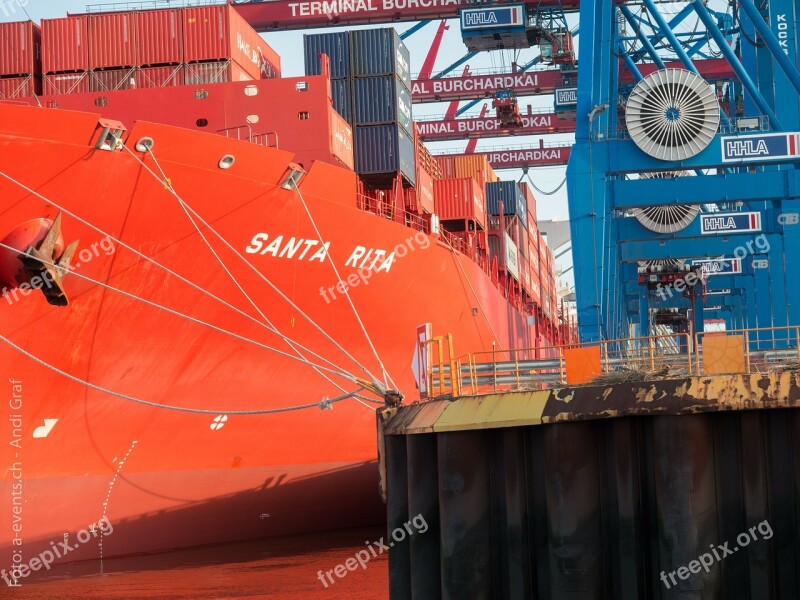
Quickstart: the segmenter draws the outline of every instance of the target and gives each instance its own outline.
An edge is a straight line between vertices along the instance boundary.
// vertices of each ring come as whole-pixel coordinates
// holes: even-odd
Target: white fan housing
[[[651,231],[662,234],[674,233],[682,230],[689,226],[695,219],[700,211],[700,205],[659,205],[649,207],[633,209],[631,213],[639,222],[643,226]],[[689,175],[684,171],[670,171],[668,172],[642,173],[639,178],[646,179],[668,179]]]
[[[707,147],[718,130],[720,119],[720,108],[714,91],[702,77],[682,69],[664,69],[653,72],[638,83],[628,98],[625,114],[627,129],[633,141],[642,151],[655,158],[666,161],[679,161],[695,156]]]

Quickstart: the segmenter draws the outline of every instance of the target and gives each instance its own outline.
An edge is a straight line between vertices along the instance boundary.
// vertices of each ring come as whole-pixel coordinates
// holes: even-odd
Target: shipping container
[[[540,269],[540,273],[547,273],[547,253],[548,249],[546,241],[546,237],[539,231],[539,253]]]
[[[407,88],[411,89],[410,55],[408,49],[393,28],[381,28],[354,31],[350,32],[350,48],[352,71],[353,77],[384,76],[397,76],[403,81]]]
[[[239,64],[229,60],[225,61],[202,63],[195,63],[186,65],[184,72],[184,80],[186,85],[210,84],[247,81],[252,81],[253,78],[251,74],[243,69]]]
[[[503,181],[494,183],[487,183],[486,188],[488,214],[493,215],[500,215],[499,203],[503,201],[503,213],[507,216],[515,216],[527,226],[527,209],[525,205],[525,199],[515,181]]]
[[[455,166],[455,156],[439,155],[433,157],[439,167],[441,174],[441,178],[448,179],[452,179],[457,178]]]
[[[453,157],[453,163],[455,172],[454,177],[460,178],[467,177],[474,177],[480,181],[480,177],[483,177],[483,182],[488,183],[493,183],[498,181],[497,176],[484,154],[475,155],[457,156]]]
[[[530,287],[529,294],[535,304],[541,306],[541,302],[542,294],[538,270],[534,268],[533,264],[529,262],[530,274]]]
[[[412,132],[412,103],[411,92],[399,79],[393,76],[387,77],[367,77],[353,80],[353,116],[355,125],[377,125],[399,123],[408,133]]]
[[[163,10],[148,10],[135,12],[135,29],[137,33],[137,55],[136,64],[143,67],[176,64],[184,63],[183,38],[183,27],[182,9],[165,9]]]
[[[350,80],[343,79],[331,80],[331,94],[334,108],[348,123],[353,124],[352,89]]]
[[[415,164],[415,147],[413,139],[410,134],[397,125],[378,125],[355,127],[355,171],[361,175],[373,177],[369,179],[381,179],[390,178],[396,173],[402,173],[408,183],[413,185],[416,181]]]
[[[538,230],[537,223],[535,218],[529,210],[528,213],[527,223],[528,235],[529,240],[535,244],[538,252]],[[526,202],[530,200],[526,200]]]
[[[249,74],[251,79],[262,79],[280,77],[280,57],[241,16],[232,5],[225,5],[189,7],[183,9],[183,41],[185,62],[190,63],[231,60]]]
[[[305,75],[320,75],[322,69],[320,55],[325,54],[329,57],[331,79],[347,79],[351,77],[350,40],[347,32],[331,33],[308,35],[304,35]]]
[[[0,77],[11,77],[24,78],[31,75],[40,75],[42,71],[42,65],[41,28],[31,21],[20,22],[0,23]]]
[[[138,69],[136,76],[136,83],[138,88],[148,88],[171,87],[184,85],[185,81],[184,65],[163,65],[165,66],[145,67]]]
[[[32,75],[24,77],[8,77],[0,78],[0,99],[9,100],[31,97],[35,95],[41,95],[41,79]]]
[[[444,179],[434,182],[435,211],[443,221],[448,220],[474,220],[483,230],[486,226],[485,193],[483,188],[472,178],[461,178],[457,179]]]
[[[533,191],[527,182],[519,182],[520,189],[526,201],[526,205],[528,208],[529,215],[533,217],[534,222],[538,221],[537,213],[536,200]]]
[[[511,238],[506,233],[501,240],[501,237],[493,235],[488,236],[490,259],[497,256],[498,264],[501,269],[505,268],[518,282],[520,279],[520,272],[518,248]]]
[[[91,80],[89,72],[84,71],[80,73],[64,73],[48,74],[43,77],[43,95],[58,95],[84,93],[90,92]]]
[[[331,140],[330,148],[333,156],[349,169],[354,169],[354,135],[352,126],[336,111],[331,109],[329,118],[330,122]]]
[[[418,203],[418,208],[416,212],[420,212],[429,214],[436,213],[435,202],[435,181],[429,172],[420,166],[417,166],[416,175],[417,176],[415,193]]]
[[[518,230],[518,234],[517,236],[519,249],[521,254],[527,258],[529,245],[528,244],[528,230],[526,224],[516,219],[514,223]]]
[[[524,256],[520,255],[519,262],[520,280],[521,286],[524,292],[530,296],[530,284],[531,286],[529,266],[527,261]]]
[[[136,27],[137,21],[133,12],[108,12],[88,15],[89,70],[112,68],[118,69],[136,67],[138,63],[136,40],[137,36]]]
[[[443,178],[441,168],[438,161],[434,158],[419,137],[412,123],[412,130],[414,133],[415,143],[417,147],[417,168],[426,170],[431,176],[433,180],[438,180]]]
[[[136,69],[131,68],[121,69],[93,71],[89,73],[89,92],[105,92],[125,90],[138,88],[138,73]]]
[[[535,244],[529,242],[529,248],[528,259],[532,270],[539,276],[541,267],[540,268],[540,263],[538,247],[538,242]]]
[[[42,19],[42,48],[43,72],[48,73],[80,72],[89,70],[88,31],[88,17],[84,15],[53,19]]]

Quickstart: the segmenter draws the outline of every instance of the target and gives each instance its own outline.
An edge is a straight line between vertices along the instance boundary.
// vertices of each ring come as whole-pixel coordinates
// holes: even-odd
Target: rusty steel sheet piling
[[[425,519],[428,529],[394,542],[390,552],[390,596],[392,600],[476,599],[595,600],[798,600],[800,591],[800,373],[698,377],[468,397],[384,409],[378,415],[382,490],[387,500],[389,534],[418,516]]]

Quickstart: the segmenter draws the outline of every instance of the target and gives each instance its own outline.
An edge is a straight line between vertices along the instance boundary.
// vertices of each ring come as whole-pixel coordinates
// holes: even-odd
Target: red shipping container
[[[0,23],[0,76],[6,77],[15,76],[39,75],[42,71],[41,58],[41,29],[31,21],[24,22]]]
[[[330,146],[332,155],[350,169],[354,169],[354,152],[353,129],[331,106],[329,112],[331,139]]]
[[[539,276],[538,271],[534,269],[532,264],[528,266],[530,266],[530,295],[535,304],[541,306],[541,302],[542,294]]]
[[[434,179],[432,175],[425,169],[419,166],[417,171],[416,192],[417,199],[419,206],[419,210],[427,214],[432,214],[436,212],[435,207],[435,200]]]
[[[90,86],[91,78],[88,72],[80,73],[61,73],[45,75],[43,79],[43,95],[57,95],[83,93],[90,92]]]
[[[547,252],[548,248],[544,237],[540,231],[539,233],[539,253],[540,267],[540,271],[546,271],[547,267]]]
[[[55,19],[48,19],[42,20],[43,69],[44,73],[72,72],[85,71],[89,70],[88,33],[88,17],[84,15]]]
[[[481,228],[486,229],[486,206],[484,189],[473,177],[454,179],[444,179],[434,182],[435,213],[439,215],[441,220],[474,219]]]
[[[184,65],[167,65],[169,66],[145,67],[137,70],[136,77],[137,88],[153,88],[183,86],[185,81]]]
[[[30,97],[34,95],[41,95],[41,79],[33,76],[25,77],[12,77],[0,78],[0,99],[9,100]]]
[[[231,82],[252,81],[253,77],[239,65],[230,60],[225,61],[202,63],[197,63],[186,65],[185,70],[185,85],[191,85],[225,83]]]
[[[120,69],[97,71],[90,72],[88,76],[90,78],[89,91],[94,92],[107,92],[134,89],[138,88],[137,70],[132,68]]]
[[[534,196],[533,192],[527,182],[519,182],[519,187],[522,192],[523,196],[525,197],[526,205],[528,209],[529,219],[532,215],[534,223],[538,220],[537,215],[536,200]]]
[[[136,25],[137,21],[133,12],[112,12],[88,15],[89,59],[89,70],[112,68],[137,67],[136,37],[137,39]]]
[[[531,294],[531,281],[530,274],[529,265],[527,261],[524,256],[520,256],[519,261],[520,278],[523,290],[530,296]]]
[[[450,156],[434,156],[435,161],[437,162],[440,168],[442,175],[442,179],[452,179],[456,178],[454,157]]]
[[[227,5],[183,8],[183,24],[184,58],[186,62],[194,62],[232,60],[250,74],[252,79],[280,77],[280,57],[240,15],[232,6]]]
[[[537,251],[538,249],[538,230],[537,223],[534,217],[529,212],[528,215],[527,224],[528,234],[529,240],[537,242]]]
[[[528,230],[527,226],[520,221],[517,221],[518,232],[518,236],[520,253],[528,259],[529,246],[528,241]]]
[[[151,66],[184,63],[183,38],[183,26],[182,9],[167,9],[160,10],[136,11],[135,16],[136,22],[135,29],[137,33],[137,66]]]

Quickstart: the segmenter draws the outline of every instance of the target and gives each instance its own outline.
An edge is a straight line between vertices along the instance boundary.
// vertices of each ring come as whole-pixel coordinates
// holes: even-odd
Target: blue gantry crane
[[[800,324],[800,279],[792,262],[800,255],[800,86],[797,37],[800,2],[791,0],[716,2],[686,1],[676,14],[664,15],[664,4],[650,0],[634,3],[601,0],[580,3],[581,44],[576,101],[576,139],[567,170],[579,328],[583,341],[650,335],[659,324],[676,331],[702,332],[705,324],[724,322],[726,328],[771,328]],[[694,61],[720,56],[728,62],[735,77],[711,83],[699,75]],[[620,62],[637,82],[632,86],[620,83]],[[681,69],[666,69],[666,60],[678,58]],[[679,28],[688,18],[695,26]]]

